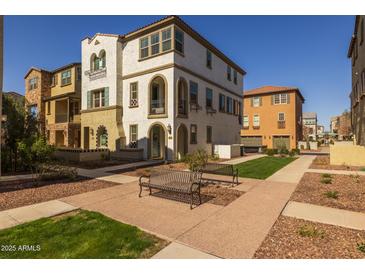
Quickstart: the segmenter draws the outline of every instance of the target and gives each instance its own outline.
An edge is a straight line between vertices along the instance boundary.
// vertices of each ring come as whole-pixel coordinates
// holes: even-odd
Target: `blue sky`
[[[313,111],[318,113],[319,122],[329,128],[329,117],[339,114],[349,106],[349,100],[348,95],[351,89],[351,67],[350,62],[346,57],[349,41],[353,32],[354,16],[181,16],[185,21],[228,56],[248,72],[244,80],[244,90],[266,85],[298,86],[305,98],[304,111]],[[51,70],[71,62],[80,61],[81,54],[80,49],[82,39],[87,36],[91,36],[97,32],[123,34],[161,18],[161,16],[5,16],[4,90],[24,93],[24,75],[31,66],[39,67]]]

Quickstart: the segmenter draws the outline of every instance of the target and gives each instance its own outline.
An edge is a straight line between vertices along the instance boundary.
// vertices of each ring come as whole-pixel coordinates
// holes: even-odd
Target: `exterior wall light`
[[[172,129],[170,124],[168,124],[167,129],[169,134],[171,135]]]

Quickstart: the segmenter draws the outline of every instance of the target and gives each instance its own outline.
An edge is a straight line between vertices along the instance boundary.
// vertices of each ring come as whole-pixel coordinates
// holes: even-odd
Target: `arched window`
[[[178,88],[177,101],[178,115],[186,116],[188,113],[188,94],[187,83],[185,79],[181,78],[178,81]]]
[[[104,147],[108,147],[108,134],[106,129],[105,126],[99,126],[97,130],[97,136],[96,134],[97,140],[97,147],[100,148]]]
[[[97,58],[96,54],[92,54],[90,60],[90,70],[93,71],[95,70],[96,63],[98,58]]]
[[[166,103],[166,87],[165,82],[163,78],[159,76],[157,76],[151,81],[150,86],[150,114],[165,114],[166,112],[165,101]]]
[[[104,68],[105,68],[106,56],[105,50],[102,50],[99,54],[99,69]]]

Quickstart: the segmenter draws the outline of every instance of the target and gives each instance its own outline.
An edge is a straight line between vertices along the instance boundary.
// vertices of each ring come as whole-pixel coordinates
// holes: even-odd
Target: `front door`
[[[162,158],[161,151],[161,131],[159,126],[154,126],[152,129],[152,133],[151,143],[152,141],[151,148],[152,159],[158,159]]]
[[[84,149],[89,149],[89,127],[84,127]]]

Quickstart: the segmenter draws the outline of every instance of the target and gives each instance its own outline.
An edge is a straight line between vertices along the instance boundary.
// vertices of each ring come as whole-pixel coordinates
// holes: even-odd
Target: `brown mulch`
[[[159,165],[152,167],[138,168],[134,170],[122,171],[120,171],[116,170],[111,173],[114,173],[121,174],[125,175],[138,177],[143,176],[149,176],[150,174],[151,169],[156,168],[164,168],[178,170],[184,170],[188,169],[187,165],[184,163],[181,162],[179,163],[165,164]]]
[[[202,187],[201,190],[201,194],[213,197],[212,199],[207,202],[217,205],[226,206],[244,194],[244,192],[229,188],[224,186],[216,185],[207,185],[209,186]]]
[[[69,196],[114,186],[118,184],[94,179],[77,178],[75,181],[61,180],[54,180],[45,182],[21,181],[15,181],[4,183],[0,183],[0,210],[4,210],[38,203]]]
[[[314,173],[305,173],[291,197],[290,200],[320,205],[349,210],[361,212],[365,212],[365,176],[347,175],[337,175],[332,174],[332,184],[327,184],[321,183],[322,174]],[[338,199],[325,197],[325,193],[328,191],[338,191]]]
[[[336,170],[344,170],[355,171],[359,171],[363,169],[363,167],[352,166],[342,165],[331,165],[330,162],[330,156],[328,156],[320,155],[315,158],[309,168],[312,169],[317,169]]]
[[[284,216],[280,216],[259,248],[254,254],[254,258],[271,258],[280,259],[284,258],[301,259],[313,259],[358,258],[365,258],[365,253],[357,249],[357,244],[365,243],[365,231],[359,230],[355,230],[336,226],[312,222]],[[298,231],[305,226],[314,228],[318,231],[318,235],[306,236],[301,236]]]

